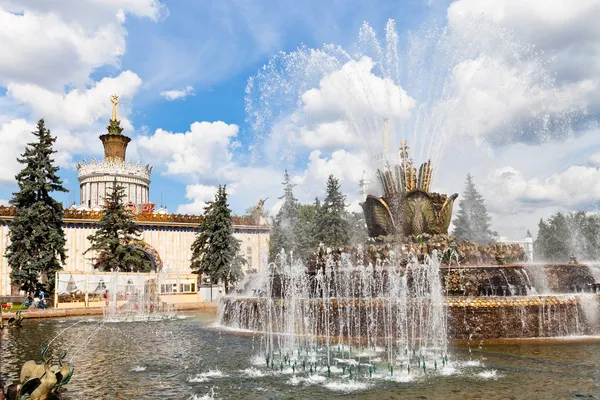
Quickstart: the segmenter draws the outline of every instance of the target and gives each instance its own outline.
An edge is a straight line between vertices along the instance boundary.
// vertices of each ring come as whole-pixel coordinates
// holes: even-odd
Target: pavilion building
[[[123,134],[117,115],[117,104],[119,100],[117,96],[111,96],[113,107],[113,113],[106,133],[100,136],[104,149],[104,156],[102,160],[82,161],[77,166],[80,188],[80,204],[65,209],[64,227],[66,238],[66,249],[67,257],[64,267],[64,272],[83,273],[95,273],[93,265],[94,254],[84,254],[90,245],[88,238],[97,228],[97,223],[102,214],[102,207],[107,196],[111,191],[115,181],[125,188],[125,203],[142,229],[141,246],[156,266],[157,272],[175,274],[190,274],[191,247],[202,220],[202,216],[173,214],[164,208],[155,211],[155,206],[150,201],[150,188],[152,167],[139,162],[135,163],[126,159],[127,146],[131,139]],[[233,217],[234,236],[241,241],[241,255],[247,260],[245,271],[258,271],[265,265],[268,252],[270,229],[264,218],[242,217]],[[0,206],[0,292],[0,296],[16,295],[19,291],[17,287],[11,285],[10,270],[5,254],[9,240],[8,229],[17,211],[12,207]]]

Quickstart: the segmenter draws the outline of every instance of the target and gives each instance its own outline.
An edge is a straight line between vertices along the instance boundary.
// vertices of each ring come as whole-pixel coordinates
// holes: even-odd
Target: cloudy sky
[[[119,114],[126,134],[132,138],[127,157],[154,165],[150,199],[159,205],[162,200],[172,212],[200,213],[218,184],[228,184],[231,206],[238,214],[268,195],[267,208],[277,210],[284,168],[289,169],[296,185],[296,196],[305,203],[323,195],[328,174],[338,176],[353,208],[359,203],[358,183],[365,171],[376,193],[372,154],[380,153],[382,120],[389,119],[391,149],[397,148],[400,139],[408,139],[418,163],[430,156],[435,164],[434,190],[462,193],[466,172],[472,173],[500,234],[513,238],[523,237],[527,229],[536,232],[538,219],[562,210],[596,210],[600,193],[600,132],[596,123],[600,110],[600,0],[402,0],[263,1],[235,0],[78,0],[0,0],[0,204],[8,201],[15,190],[16,156],[22,152],[37,119],[43,117],[58,139],[56,160],[70,193],[59,196],[67,206],[79,199],[76,162],[103,156],[99,135],[104,133],[111,111],[109,95],[120,94]]]

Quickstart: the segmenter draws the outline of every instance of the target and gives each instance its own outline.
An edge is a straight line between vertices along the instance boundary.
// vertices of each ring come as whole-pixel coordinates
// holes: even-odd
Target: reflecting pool
[[[354,366],[352,378],[343,360],[331,366],[328,377],[327,367],[318,365],[312,374],[297,367],[294,372],[290,366],[266,367],[258,336],[233,334],[213,328],[215,316],[189,312],[174,320],[150,322],[106,322],[100,318],[71,318],[47,320],[26,320],[22,329],[4,330],[0,339],[0,368],[7,383],[17,379],[18,368],[28,359],[39,359],[40,348],[54,339],[50,347],[55,357],[62,349],[68,349],[66,360],[75,364],[76,372],[61,398],[71,399],[354,399],[600,399],[600,338],[587,338],[585,343],[573,339],[569,342],[480,345],[474,343],[449,347],[449,366],[428,367],[427,371],[394,371],[393,375],[381,365],[369,376],[368,367]]]

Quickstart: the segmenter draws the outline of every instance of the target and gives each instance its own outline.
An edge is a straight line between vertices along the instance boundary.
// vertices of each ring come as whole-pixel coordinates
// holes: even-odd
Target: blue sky
[[[117,3],[107,0],[68,2],[0,0],[0,47],[7,56],[0,60],[0,145],[10,157],[0,165],[0,201],[6,202],[16,188],[13,177],[19,167],[11,158],[22,152],[28,130],[42,116],[57,136],[57,162],[70,193],[60,197],[67,205],[79,198],[75,164],[83,158],[102,157],[99,139],[110,116],[109,93],[122,95],[119,112],[127,133],[133,140],[127,156],[154,165],[150,199],[157,204],[166,196],[169,211],[199,213],[220,182],[232,188],[230,203],[238,214],[268,195],[267,209],[276,212],[284,168],[290,168],[301,202],[323,196],[326,177],[331,172],[340,178],[351,208],[358,209],[358,183],[364,172],[372,177],[373,169],[357,132],[382,116],[377,108],[378,88],[386,88],[387,102],[397,120],[393,128],[396,142],[401,129],[426,121],[436,126],[430,135],[426,128],[414,141],[414,148],[444,141],[438,152],[425,152],[440,164],[435,183],[441,192],[462,192],[465,173],[471,172],[489,204],[494,226],[502,234],[518,238],[528,229],[536,231],[536,221],[557,211],[595,209],[600,193],[600,153],[595,124],[573,128],[582,117],[595,123],[599,108],[598,77],[600,31],[594,22],[600,13],[597,0],[568,1],[464,0],[347,1],[261,1],[239,0],[192,1],[126,0]],[[395,20],[401,69],[406,69],[420,47],[434,46],[431,55],[421,60],[424,78],[417,83],[414,72],[397,79],[377,72],[379,65],[357,57],[339,64],[339,73],[316,71],[314,86],[288,78],[298,93],[286,94],[292,105],[266,128],[264,141],[255,141],[253,128],[246,122],[245,89],[249,78],[263,71],[262,84],[273,84],[273,74],[262,68],[278,51],[292,52],[302,45],[314,50],[329,42],[350,50],[366,20],[385,46],[385,26],[389,19]],[[369,103],[353,114],[368,113],[361,121],[349,114],[358,103],[351,99],[358,92],[330,92],[355,83],[357,76],[366,87],[360,87]],[[415,116],[425,92],[434,89],[425,118]],[[450,32],[436,38],[426,35],[434,24]],[[252,105],[262,112],[274,106],[257,100]],[[249,147],[257,147],[262,155],[256,162]],[[531,135],[545,140],[531,142]],[[533,44],[541,52],[527,50]],[[437,131],[453,132],[445,137]]]

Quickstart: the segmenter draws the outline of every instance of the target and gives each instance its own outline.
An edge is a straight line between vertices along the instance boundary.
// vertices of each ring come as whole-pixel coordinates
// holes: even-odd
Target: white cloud
[[[5,156],[0,164],[0,185],[13,184],[15,176],[22,167],[16,159],[24,152],[26,144],[32,139],[30,132],[33,131],[34,126],[23,119],[15,119],[11,121],[0,125],[0,147]]]
[[[510,0],[457,0],[448,9],[448,18],[450,22],[456,24],[466,16],[484,17],[510,30],[518,38],[529,45],[535,45],[543,59],[552,61],[553,68],[556,69],[558,81],[567,84],[584,85],[591,80],[591,85],[596,85],[600,76],[600,28],[596,22],[600,17],[600,9],[596,0],[583,0],[574,2],[563,0],[532,0],[528,1]],[[600,98],[595,91],[588,91],[582,93],[595,112],[600,111]]]
[[[266,208],[270,210],[271,215],[274,215],[273,209],[278,210],[281,201],[277,198],[281,196],[282,186],[281,184],[283,173],[271,168],[266,168],[242,166],[237,166],[235,173],[231,176],[229,181],[220,181],[219,184],[226,184],[226,191],[228,195],[232,195],[228,199],[231,208],[241,213],[248,209],[251,206],[257,204],[260,199],[267,199]],[[178,206],[178,212],[183,213],[202,213],[207,200],[211,200],[216,192],[217,188],[213,185],[199,184],[186,185],[186,198],[192,202]],[[206,180],[211,181],[210,177]]]
[[[187,86],[186,88],[182,89],[177,89],[164,91],[160,92],[160,95],[166,99],[166,100],[171,101],[178,99],[184,99],[188,97],[189,96],[195,96],[194,89],[192,86]]]
[[[333,115],[356,118],[362,115],[372,118],[394,117],[399,118],[407,118],[415,105],[415,101],[400,87],[388,78],[381,78],[372,73],[375,64],[371,58],[365,56],[358,60],[352,60],[347,62],[338,70],[324,77],[319,84],[319,88],[313,88],[302,94],[301,99],[303,103],[303,112],[313,117]]]
[[[600,153],[593,153],[588,159],[588,164],[591,165],[596,166],[600,166]]]
[[[0,47],[8,57],[0,57],[0,86],[6,86],[11,83],[21,83],[37,85],[50,89],[57,90],[70,83],[80,87],[88,82],[90,73],[95,69],[104,65],[119,67],[120,59],[126,50],[124,22],[124,13],[131,13],[141,17],[158,18],[163,8],[159,2],[154,0],[105,1],[79,2],[76,8],[68,1],[47,2],[36,0],[27,2],[5,1],[0,6]]]
[[[350,194],[352,198],[356,198],[358,194],[359,182],[362,177],[363,171],[370,170],[366,156],[362,153],[355,154],[344,150],[338,150],[332,153],[330,157],[324,156],[323,158],[320,150],[315,150],[311,152],[306,170],[302,177],[302,186],[303,190],[308,196],[308,201],[312,201],[317,194],[322,197],[325,192],[326,181],[330,175],[334,175],[340,182],[344,193]]]
[[[204,214],[204,209],[208,201],[213,201],[219,187],[207,185],[195,184],[186,186],[186,193],[185,197],[190,200],[192,200],[192,203],[179,205],[176,213],[185,214]]]
[[[113,94],[119,94],[125,101],[131,100],[143,82],[136,74],[130,71],[125,71],[114,77],[106,77],[95,83],[88,90],[73,89],[67,93],[52,91],[33,84],[27,84],[13,83],[8,85],[7,95],[16,102],[30,107],[33,115],[46,118],[50,123],[54,123],[71,128],[81,128],[88,127],[100,118],[108,120],[112,112],[112,106],[108,97]],[[127,112],[124,102],[119,104],[120,118],[125,128],[132,128],[126,118],[122,118]]]
[[[119,72],[115,77],[106,77],[96,82],[89,77],[99,67],[109,65],[119,70],[121,57],[126,49],[124,21],[127,14],[157,20],[168,12],[158,0],[96,0],[79,2],[76,7],[68,0],[48,2],[41,0],[22,1],[2,0],[0,4],[0,47],[4,56],[0,58],[0,87],[6,87],[6,96],[0,96],[0,103],[4,112],[0,116],[3,129],[0,133],[0,140],[11,157],[22,153],[28,135],[15,137],[16,131],[32,131],[38,118],[44,118],[47,126],[57,138],[55,160],[60,167],[72,166],[72,155],[80,153],[100,153],[101,147],[96,138],[104,130],[111,111],[109,96],[115,93],[121,95],[123,99],[119,107],[119,115],[123,126],[130,134],[134,131],[127,117],[129,113],[127,106],[143,81],[132,71]],[[20,167],[7,158],[4,165],[1,183],[14,183],[13,176]]]
[[[229,125],[220,121],[215,122],[194,122],[187,133],[173,133],[159,129],[151,136],[141,136],[137,138],[137,146],[145,159],[154,160],[165,163],[167,168],[166,175],[183,175],[217,182],[230,179],[234,166],[232,162],[233,155],[232,150],[237,146],[237,142],[231,140],[237,136],[239,129],[237,125]]]
[[[489,202],[496,210],[500,210],[511,204],[517,203],[522,208],[526,207],[535,208],[553,206],[559,206],[577,209],[582,207],[586,208],[600,201],[600,169],[576,165],[542,179],[538,178],[526,179],[520,171],[514,168],[508,167],[492,170],[485,183],[488,188]]]
[[[364,56],[357,60],[349,60],[333,68],[329,64],[337,65],[337,61],[322,52],[317,51],[292,57],[294,61],[302,59],[305,64],[288,66],[292,69],[307,70],[306,75],[316,74],[321,75],[313,88],[306,87],[306,79],[291,77],[281,78],[275,73],[273,82],[268,81],[262,83],[269,93],[260,92],[276,110],[282,96],[287,97],[284,101],[294,105],[289,114],[281,116],[273,125],[271,130],[268,134],[264,149],[267,156],[287,162],[297,156],[305,156],[304,151],[315,149],[330,151],[358,148],[381,151],[381,137],[384,118],[390,119],[390,125],[409,118],[415,107],[415,100],[406,93],[404,89],[388,78],[382,78],[373,71],[376,65],[371,58]],[[270,117],[273,110],[264,109],[257,112],[264,114],[258,118]],[[326,59],[327,66],[320,70],[317,66],[324,62],[321,58]],[[298,96],[298,102],[289,102],[294,95]]]
[[[553,87],[538,63],[525,61],[517,65],[509,65],[500,57],[488,55],[480,55],[477,59],[461,61],[453,70],[450,80],[454,95],[437,105],[445,116],[444,121],[444,129],[455,133],[459,137],[486,138],[490,142],[502,143],[528,135],[543,139],[551,137],[555,132],[550,121],[565,122],[564,130],[570,128],[568,116],[576,110],[581,110],[586,106],[580,99],[587,93],[595,89],[596,85],[590,82],[580,85],[557,88]]]
[[[35,139],[30,133],[36,129],[35,125],[23,119],[13,119],[8,122],[0,123],[0,147],[4,154],[8,155],[0,165],[0,186],[5,185],[11,185],[15,183],[14,176],[24,167],[16,160],[25,152],[25,146]],[[80,151],[85,148],[80,139],[71,135],[68,131],[59,130],[51,130],[53,136],[58,137],[54,147],[57,153],[52,156],[57,166],[63,167],[68,166],[71,162],[71,156],[72,152]]]

